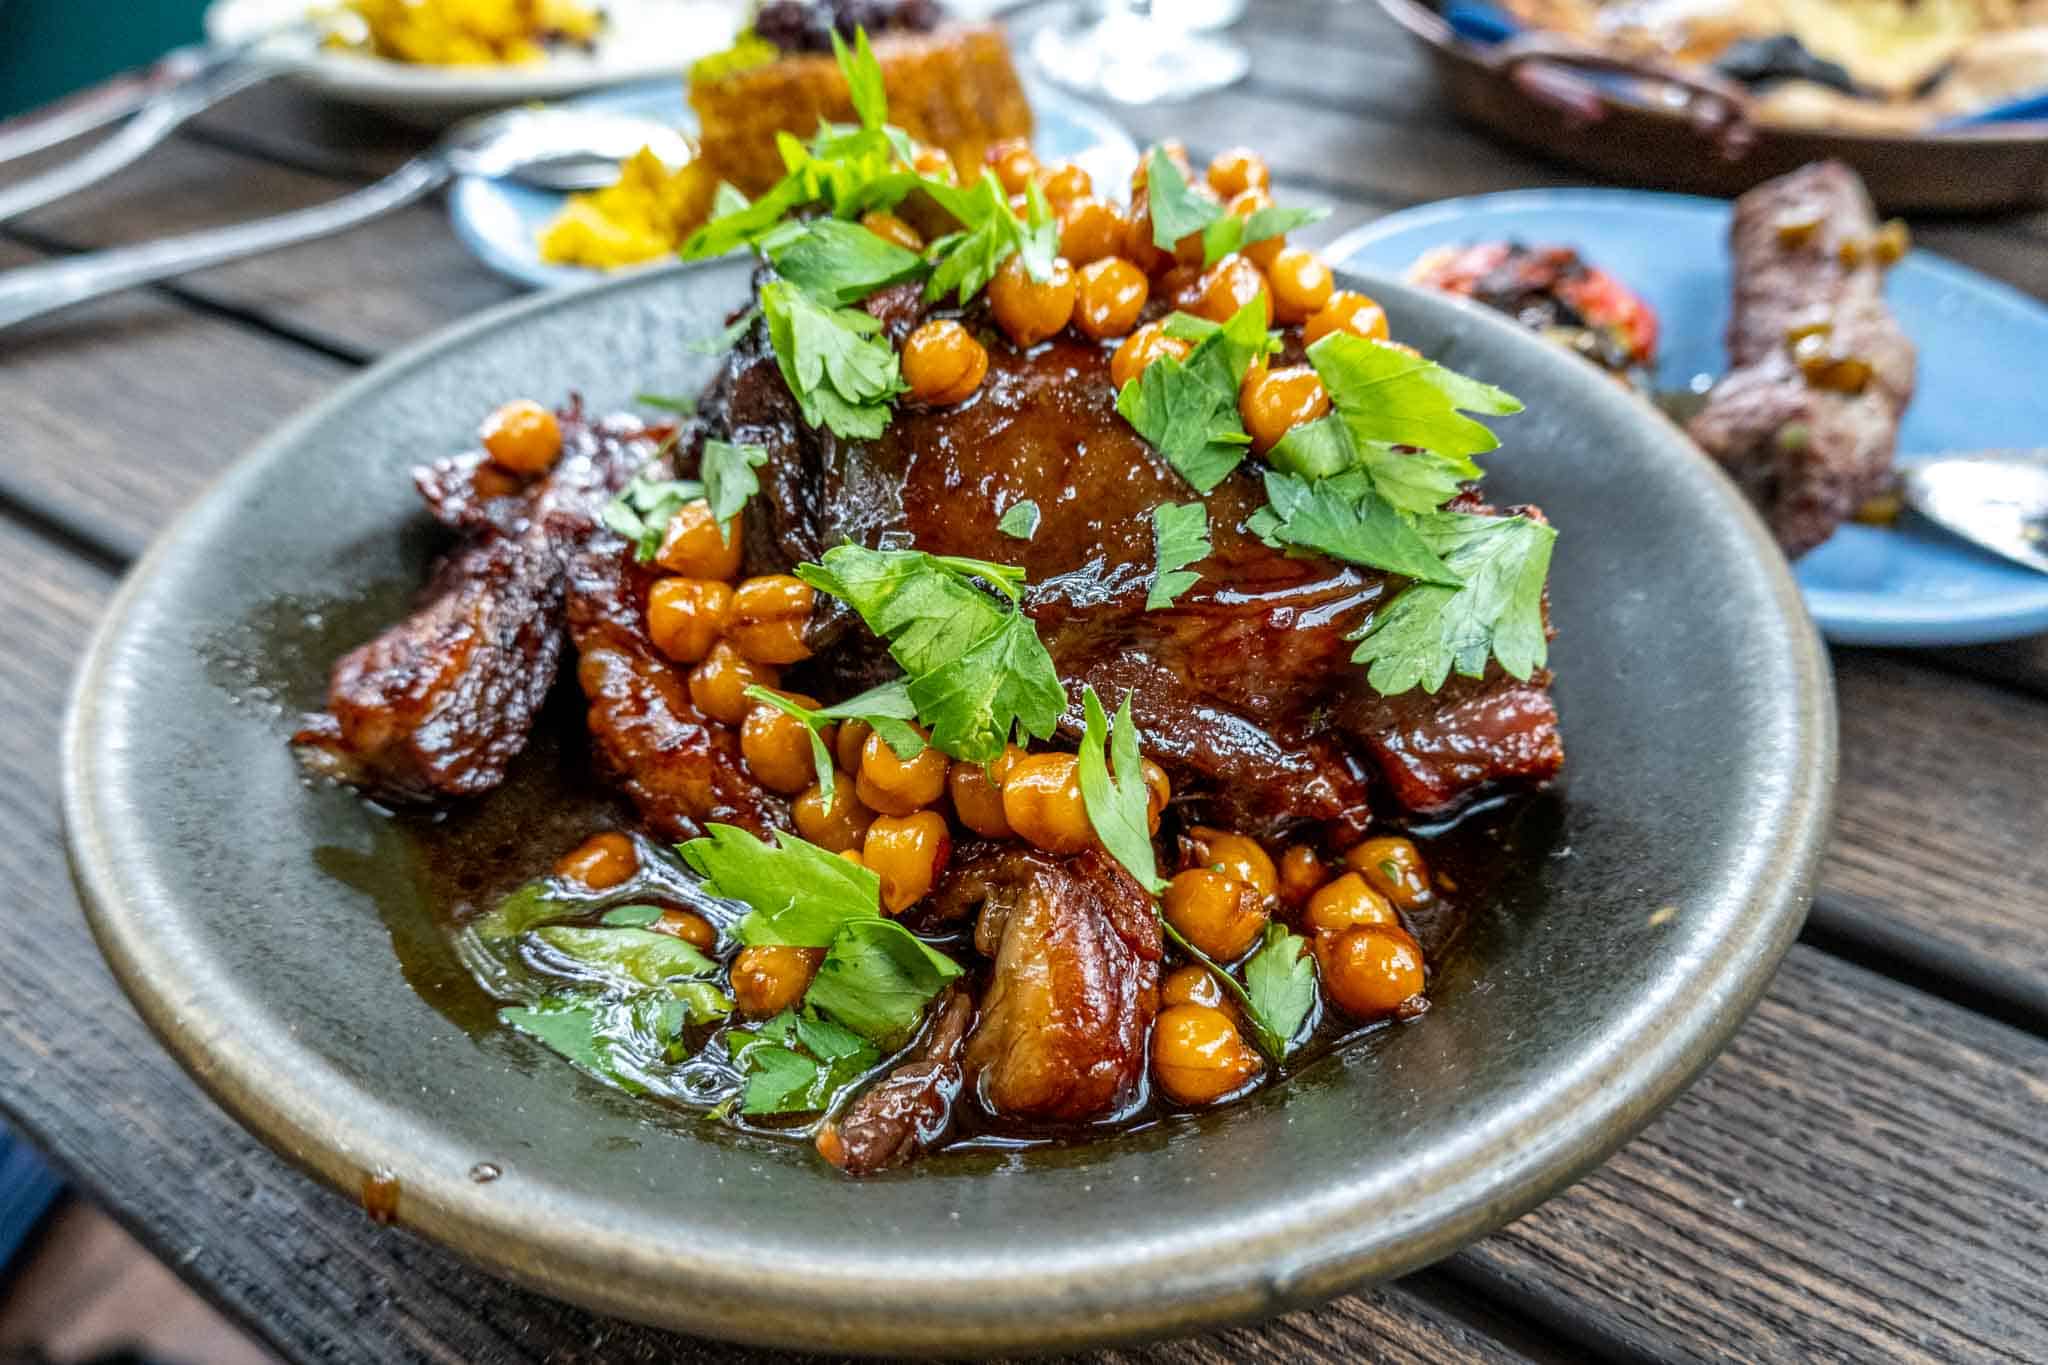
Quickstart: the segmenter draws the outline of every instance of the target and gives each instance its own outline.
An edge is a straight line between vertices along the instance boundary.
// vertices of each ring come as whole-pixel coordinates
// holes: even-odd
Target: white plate
[[[661,76],[679,79],[689,63],[727,47],[748,13],[743,0],[604,0],[607,26],[591,52],[569,49],[533,65],[458,67],[401,63],[311,44],[299,35],[284,36],[263,46],[262,55],[285,62],[296,76],[324,96],[412,119],[442,122],[464,114],[535,100],[557,99],[613,85]],[[206,37],[215,44],[236,44],[295,24],[317,6],[312,0],[214,0],[205,13]]]

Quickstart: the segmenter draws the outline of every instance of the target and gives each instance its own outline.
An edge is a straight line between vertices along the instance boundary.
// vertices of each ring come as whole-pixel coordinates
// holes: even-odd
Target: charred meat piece
[[[997,1115],[1034,1120],[1075,1121],[1115,1117],[1141,1097],[1150,1027],[1157,1010],[1161,947],[1157,920],[1150,898],[1115,862],[1093,850],[1063,859],[1012,847],[974,871],[983,898],[976,942],[994,945],[995,963],[978,1022],[967,1042],[965,1064],[981,1104]]]
[[[1540,783],[1556,773],[1561,757],[1545,674],[1523,685],[1494,670],[1481,682],[1456,681],[1441,694],[1383,698],[1369,689],[1346,638],[1401,582],[1329,559],[1272,550],[1244,527],[1266,499],[1254,474],[1240,470],[1208,496],[1213,555],[1195,566],[1204,577],[1167,610],[1144,609],[1155,560],[1151,512],[1158,503],[1190,501],[1194,492],[1114,410],[1106,349],[1064,337],[1022,353],[1003,343],[991,346],[989,374],[974,399],[942,410],[902,406],[880,440],[855,444],[803,427],[759,326],[733,354],[703,407],[711,432],[771,450],[762,475],[766,505],[751,518],[753,562],[787,567],[840,542],[904,544],[935,552],[1019,562],[1032,579],[1026,604],[1072,696],[1086,683],[1111,700],[1129,691],[1149,756],[1170,769],[1177,791],[1203,797],[1212,819],[1268,838],[1307,822],[1337,823],[1341,835],[1362,833],[1374,757],[1389,746],[1458,752],[1460,762],[1395,790],[1412,810],[1444,811],[1498,783]],[[812,645],[829,671],[811,690],[841,696],[895,671],[855,618],[828,605],[814,627]],[[998,534],[1000,513],[1025,498],[1037,502],[1042,521],[1029,543]],[[1513,696],[1468,733],[1475,696]],[[1070,709],[1067,728],[1079,732],[1079,707]]]
[[[816,1139],[819,1152],[835,1165],[853,1175],[871,1174],[905,1163],[937,1143],[951,1125],[954,1106],[962,1090],[964,1041],[975,1013],[971,999],[956,991],[938,1006],[914,1060],[903,1063],[853,1102],[837,1121],[827,1126]]]
[[[592,423],[574,407],[560,414],[565,450],[551,474],[518,492],[468,457],[416,472],[415,479],[439,520],[473,534],[441,563],[413,614],[338,660],[332,672],[327,710],[307,720],[293,741],[306,766],[390,802],[414,802],[480,794],[502,782],[508,762],[521,751],[556,673],[562,635],[564,554],[592,529],[604,502],[652,455],[661,432],[628,421]]]
[[[1608,272],[1581,259],[1575,250],[1562,246],[1529,247],[1515,242],[1491,242],[1468,246],[1438,248],[1423,255],[1408,272],[1411,282],[1471,299],[1515,318],[1518,322],[1618,374],[1655,364],[1659,322],[1648,304]]]
[[[691,702],[685,672],[665,657],[652,640],[647,623],[648,594],[659,574],[636,563],[626,543],[596,523],[601,509],[585,507],[562,513],[556,533],[576,546],[568,561],[566,614],[570,636],[578,653],[577,677],[588,703],[588,723],[600,765],[632,798],[652,829],[668,838],[685,839],[701,836],[705,822],[731,823],[763,835],[769,828],[792,828],[788,801],[758,786],[745,767],[734,728],[709,721]]]
[[[1885,252],[1869,198],[1855,172],[1839,162],[1823,162],[1761,185],[1736,201],[1731,236],[1736,296],[1727,342],[1732,366],[1687,428],[1694,439],[1730,473],[1758,505],[1786,554],[1796,556],[1822,543],[1865,502],[1885,489],[1890,477],[1898,425],[1914,389],[1915,349],[1882,303]]]

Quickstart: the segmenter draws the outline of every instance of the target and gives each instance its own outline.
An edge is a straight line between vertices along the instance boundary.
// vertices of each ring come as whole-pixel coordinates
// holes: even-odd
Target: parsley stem
[[[1166,918],[1155,900],[1154,909],[1164,935],[1214,976],[1222,987],[1240,1006],[1259,1046],[1275,1063],[1284,1062],[1288,1051],[1287,1040],[1279,1037],[1260,1015],[1249,994],[1226,970],[1182,935]]]

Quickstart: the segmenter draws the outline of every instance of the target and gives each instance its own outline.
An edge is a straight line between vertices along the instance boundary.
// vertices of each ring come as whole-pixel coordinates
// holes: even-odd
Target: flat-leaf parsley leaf
[[[1185,567],[1207,557],[1211,552],[1206,506],[1201,501],[1184,504],[1158,504],[1152,511],[1156,557],[1155,575],[1146,600],[1146,610],[1156,610],[1172,605],[1175,598],[1199,580],[1200,576]]]
[[[1438,511],[1418,520],[1417,528],[1449,568],[1463,579],[1460,587],[1416,582],[1379,611],[1351,638],[1360,639],[1353,661],[1370,664],[1368,684],[1386,696],[1419,686],[1434,694],[1452,671],[1473,678],[1482,677],[1490,654],[1514,677],[1525,679],[1546,662],[1547,650],[1542,613],[1543,590],[1555,537],[1554,529],[1525,517],[1497,517]]]

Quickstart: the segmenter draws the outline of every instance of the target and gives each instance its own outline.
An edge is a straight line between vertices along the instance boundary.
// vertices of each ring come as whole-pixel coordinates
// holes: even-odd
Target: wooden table
[[[1835,651],[1843,747],[1839,829],[1807,932],[1737,1041],[1684,1098],[1603,1168],[1504,1231],[1409,1279],[1268,1324],[1102,1359],[1959,1360],[2048,1359],[2048,645],[2039,640],[1963,652]],[[138,1023],[93,950],[66,878],[56,811],[55,737],[73,665],[118,575],[171,513],[261,435],[367,362],[514,292],[469,261],[432,203],[352,234],[106,302],[0,338],[0,668],[6,918],[0,933],[0,1107],[192,1284],[293,1361],[573,1362],[738,1359],[737,1350],[606,1321],[501,1284],[299,1176],[205,1100]],[[1200,156],[1241,140],[1269,151],[1285,202],[1330,202],[1324,237],[1419,199],[1579,178],[1483,141],[1451,124],[1404,39],[1368,5],[1296,0],[1256,8],[1242,35],[1254,54],[1253,78],[1223,97],[1126,115],[1139,140],[1178,135]],[[419,135],[274,88],[252,92],[171,142],[139,169],[0,232],[0,267],[326,200],[417,149]],[[1922,244],[2048,298],[2048,216],[1915,224]],[[2014,383],[2039,382],[2040,357],[2014,357]]]

